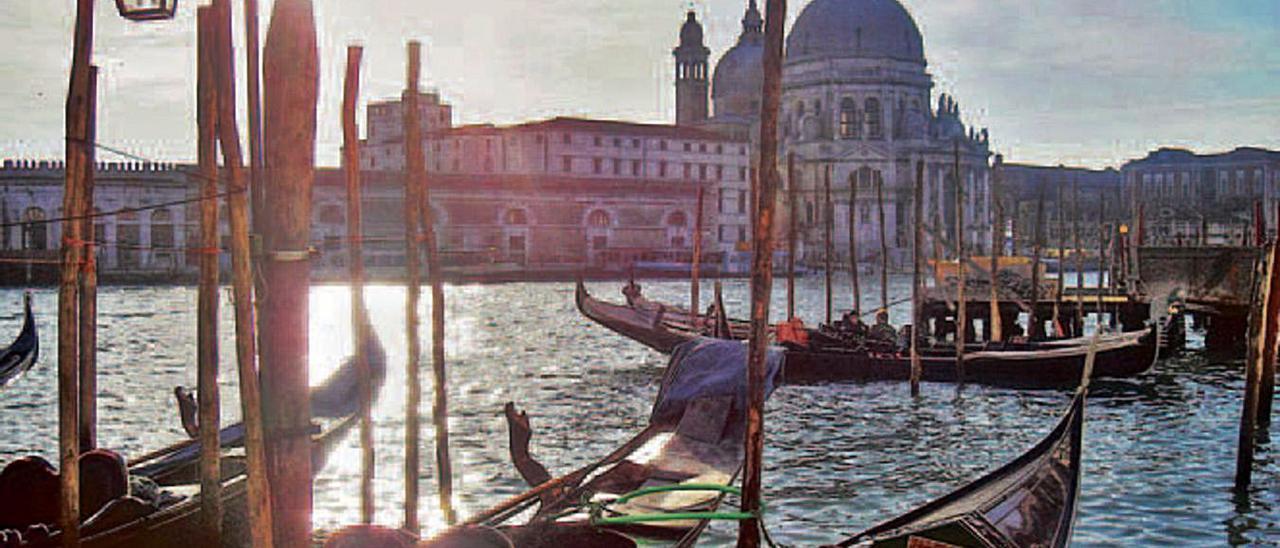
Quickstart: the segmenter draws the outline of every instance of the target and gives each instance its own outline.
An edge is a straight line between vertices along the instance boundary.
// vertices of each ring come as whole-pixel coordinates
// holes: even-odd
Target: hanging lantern
[[[117,9],[121,16],[134,21],[147,21],[172,19],[175,14],[178,0],[116,0]]]

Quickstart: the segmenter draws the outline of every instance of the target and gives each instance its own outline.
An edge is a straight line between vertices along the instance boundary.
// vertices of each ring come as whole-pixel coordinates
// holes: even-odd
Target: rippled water
[[[1070,397],[1063,391],[1024,392],[968,385],[959,395],[953,385],[925,384],[921,399],[912,400],[904,383],[782,387],[768,404],[765,481],[769,531],[782,543],[808,545],[837,540],[937,496],[1017,455],[1050,429]],[[448,287],[448,348],[455,489],[461,514],[466,516],[525,488],[508,459],[502,404],[510,400],[529,411],[535,430],[533,451],[554,473],[568,471],[602,456],[643,427],[665,358],[582,319],[573,307],[571,283]],[[1088,409],[1085,473],[1075,545],[1182,545],[1280,544],[1280,484],[1270,445],[1260,447],[1253,491],[1240,499],[1231,493],[1242,383],[1241,361],[1222,361],[1194,352],[1163,362],[1138,380],[1095,383]],[[134,455],[183,438],[170,391],[174,384],[195,384],[195,290],[190,288],[106,288],[101,296],[100,445]],[[401,521],[404,390],[403,287],[379,286],[367,290],[377,333],[388,350],[388,381],[376,409],[378,522],[395,525]],[[33,452],[52,459],[56,452],[55,293],[45,290],[35,293],[44,351],[39,367],[0,394],[6,418],[0,425],[0,461]],[[312,379],[322,379],[350,350],[347,288],[327,285],[312,291]],[[359,451],[352,433],[316,482],[316,527],[332,527],[358,520]],[[423,408],[422,518],[427,529],[439,530],[428,383]],[[223,297],[222,370],[224,421],[238,417],[229,297]],[[0,339],[12,336],[20,324],[20,291],[0,291]],[[824,309],[821,277],[800,280],[801,316],[818,320]],[[648,296],[679,302],[687,300],[687,283],[644,282]],[[726,306],[744,316],[747,284],[740,280],[725,282]],[[736,528],[718,523],[704,538],[704,545],[730,544]],[[876,279],[864,280],[864,306],[879,301]],[[592,284],[595,294],[618,299],[617,282]],[[890,299],[905,295],[909,279],[893,279]],[[784,302],[780,283],[773,310],[780,315]],[[893,321],[904,321],[908,310],[898,308]],[[847,295],[848,280],[838,280],[837,289]]]

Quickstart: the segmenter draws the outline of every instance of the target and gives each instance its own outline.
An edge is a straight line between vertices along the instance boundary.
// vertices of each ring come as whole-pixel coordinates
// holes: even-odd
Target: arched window
[[[851,98],[844,98],[841,103],[839,124],[840,126],[840,137],[847,139],[856,139],[860,137],[860,131],[858,117],[858,111],[856,101]]]
[[[527,212],[522,209],[510,209],[505,212],[503,219],[503,223],[507,225],[519,226],[528,224],[528,219]]]
[[[684,227],[687,223],[687,217],[683,211],[674,211],[667,216],[667,225],[671,227]]]
[[[883,138],[883,134],[882,113],[880,101],[876,98],[868,98],[865,102],[865,115],[867,126],[867,135],[869,139],[877,140]]]
[[[46,221],[46,214],[43,209],[36,207],[28,207],[23,214],[23,223],[22,230],[23,248],[33,250],[43,250],[48,249],[47,224],[42,221]]]
[[[612,222],[608,213],[602,210],[593,210],[588,216],[587,221],[588,227],[609,227]]]
[[[344,222],[344,215],[341,207],[334,205],[327,205],[321,208],[319,218],[322,223],[333,224],[340,224]]]
[[[170,211],[166,209],[159,209],[152,212],[151,217],[151,246],[158,251],[171,251],[174,247],[174,228],[172,222],[172,215]]]

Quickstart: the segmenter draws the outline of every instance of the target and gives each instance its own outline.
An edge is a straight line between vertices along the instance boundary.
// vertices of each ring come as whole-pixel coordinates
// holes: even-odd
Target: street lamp
[[[117,10],[122,17],[134,21],[168,20],[174,18],[178,0],[116,0]]]

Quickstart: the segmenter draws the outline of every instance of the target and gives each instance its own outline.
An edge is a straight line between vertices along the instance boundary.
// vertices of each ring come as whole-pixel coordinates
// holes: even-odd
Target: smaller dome
[[[686,20],[681,28],[680,35],[680,46],[702,46],[704,33],[701,24],[697,21],[695,11],[688,11]]]
[[[747,118],[753,118],[759,115],[759,98],[762,94],[764,38],[762,31],[762,20],[755,1],[751,0],[742,22],[743,28],[736,44],[723,55],[716,65],[712,81],[712,97],[715,102],[715,117],[733,116]]]

